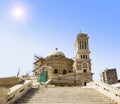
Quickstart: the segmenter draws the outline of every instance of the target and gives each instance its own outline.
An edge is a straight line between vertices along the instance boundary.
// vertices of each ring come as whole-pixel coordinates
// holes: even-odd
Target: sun
[[[23,7],[14,7],[12,11],[12,14],[14,18],[19,19],[24,18],[25,14],[25,11]]]

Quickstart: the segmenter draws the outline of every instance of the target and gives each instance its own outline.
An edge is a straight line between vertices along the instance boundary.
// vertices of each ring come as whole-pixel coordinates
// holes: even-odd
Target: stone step
[[[54,102],[56,103],[51,103],[47,102],[49,103],[43,102],[32,102],[30,103],[16,103],[19,104],[116,104],[118,103],[110,102],[101,102],[103,103],[99,102],[70,102],[64,103],[66,102],[62,103]]]
[[[80,97],[82,98],[78,98],[75,100],[82,101],[88,100],[93,101],[105,101],[103,102],[111,101],[109,99],[105,98],[98,97],[94,97],[90,98],[91,97],[87,98],[89,97]],[[39,97],[33,98],[31,98],[27,97],[29,98],[26,97],[21,100],[23,101],[40,101],[38,100],[43,101],[43,99]],[[58,98],[54,97],[55,99],[47,98],[45,99],[48,100],[50,101],[48,102],[52,101],[56,101],[56,99],[58,99],[60,100],[58,101],[62,101],[63,100],[62,96],[61,98]],[[69,101],[69,99],[73,99],[73,97],[64,97],[64,102],[65,101]]]
[[[14,104],[116,104],[116,103],[106,97],[94,89],[90,88],[73,87],[57,87],[53,88],[34,88],[28,93],[23,97],[16,103]]]

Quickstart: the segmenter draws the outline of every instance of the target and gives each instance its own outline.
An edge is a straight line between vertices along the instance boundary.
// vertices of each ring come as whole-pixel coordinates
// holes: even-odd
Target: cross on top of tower
[[[81,28],[79,31],[79,34],[81,34]]]

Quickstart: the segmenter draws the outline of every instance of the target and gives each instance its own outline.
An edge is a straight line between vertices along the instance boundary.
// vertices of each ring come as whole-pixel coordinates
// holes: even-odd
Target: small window
[[[68,73],[67,72],[66,70],[63,70],[63,75]]]
[[[54,74],[58,74],[58,69],[55,69],[54,72]]]

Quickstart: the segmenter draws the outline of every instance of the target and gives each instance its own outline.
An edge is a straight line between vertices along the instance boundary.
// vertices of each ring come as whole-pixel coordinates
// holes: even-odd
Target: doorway
[[[88,85],[87,84],[87,82],[84,82],[84,86]]]

